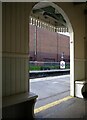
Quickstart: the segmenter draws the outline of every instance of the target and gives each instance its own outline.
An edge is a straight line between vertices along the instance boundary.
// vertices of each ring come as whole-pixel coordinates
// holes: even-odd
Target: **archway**
[[[65,20],[66,22],[66,26],[68,29],[68,31],[70,35],[70,95],[73,96],[74,96],[74,40],[73,35],[74,37],[73,33],[74,35],[73,30],[73,29],[69,19],[65,12],[56,4],[47,2],[46,3],[44,2],[39,2],[41,3],[37,3],[33,8],[39,8],[39,9],[43,6],[47,7],[46,6],[48,5],[53,7],[57,10],[58,10],[60,14],[61,12],[61,14]]]

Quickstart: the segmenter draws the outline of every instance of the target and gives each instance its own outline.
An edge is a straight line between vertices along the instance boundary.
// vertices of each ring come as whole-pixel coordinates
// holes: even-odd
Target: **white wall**
[[[59,6],[64,10],[68,17],[72,25],[74,33],[74,53],[75,57],[74,55],[75,65],[75,80],[84,79],[85,77],[85,54],[84,49],[85,43],[84,45],[85,41],[84,43],[85,29],[85,18],[84,11],[84,7],[80,5],[74,5],[71,3],[60,3],[60,4]]]
[[[6,96],[14,94],[28,91],[28,49],[29,31],[28,26],[29,14],[31,11],[31,10],[35,3],[3,3],[3,44],[3,85],[3,96]],[[77,6],[75,6],[71,3],[65,3],[61,2],[63,3],[55,3],[58,5],[64,10],[70,20],[71,23],[73,28],[74,34],[74,42],[75,58],[74,56],[75,64],[75,80],[80,79],[85,79],[85,48],[84,50],[85,43],[84,39],[85,33],[85,17],[83,13],[83,7]]]
[[[29,8],[27,4],[28,3],[3,3],[3,96],[6,96],[19,93],[28,91],[28,52],[28,28]]]

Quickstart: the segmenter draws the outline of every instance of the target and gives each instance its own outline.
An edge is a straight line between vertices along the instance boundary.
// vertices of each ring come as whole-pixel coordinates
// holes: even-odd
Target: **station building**
[[[70,62],[70,39],[69,35],[65,35],[57,32],[56,31],[48,30],[48,29],[44,27],[45,28],[42,28],[38,26],[36,26],[32,24],[31,23],[29,28],[30,36],[30,42],[29,46],[30,52],[29,50],[30,61],[36,61],[51,62],[60,62],[62,59],[61,57],[63,56],[63,60],[66,62]]]

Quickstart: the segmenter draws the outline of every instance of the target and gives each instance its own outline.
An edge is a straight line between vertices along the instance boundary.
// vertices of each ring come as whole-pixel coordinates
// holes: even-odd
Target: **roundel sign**
[[[65,61],[60,61],[60,68],[63,68],[64,70],[65,66]]]

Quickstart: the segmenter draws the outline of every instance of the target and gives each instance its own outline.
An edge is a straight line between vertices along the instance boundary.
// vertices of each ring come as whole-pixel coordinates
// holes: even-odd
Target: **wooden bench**
[[[3,97],[2,102],[2,118],[3,120],[8,118],[15,119],[19,119],[17,120],[22,119],[26,119],[24,120],[29,119],[34,119],[34,107],[36,100],[36,99],[38,96],[32,93],[22,93],[24,94],[19,94],[6,97]]]

